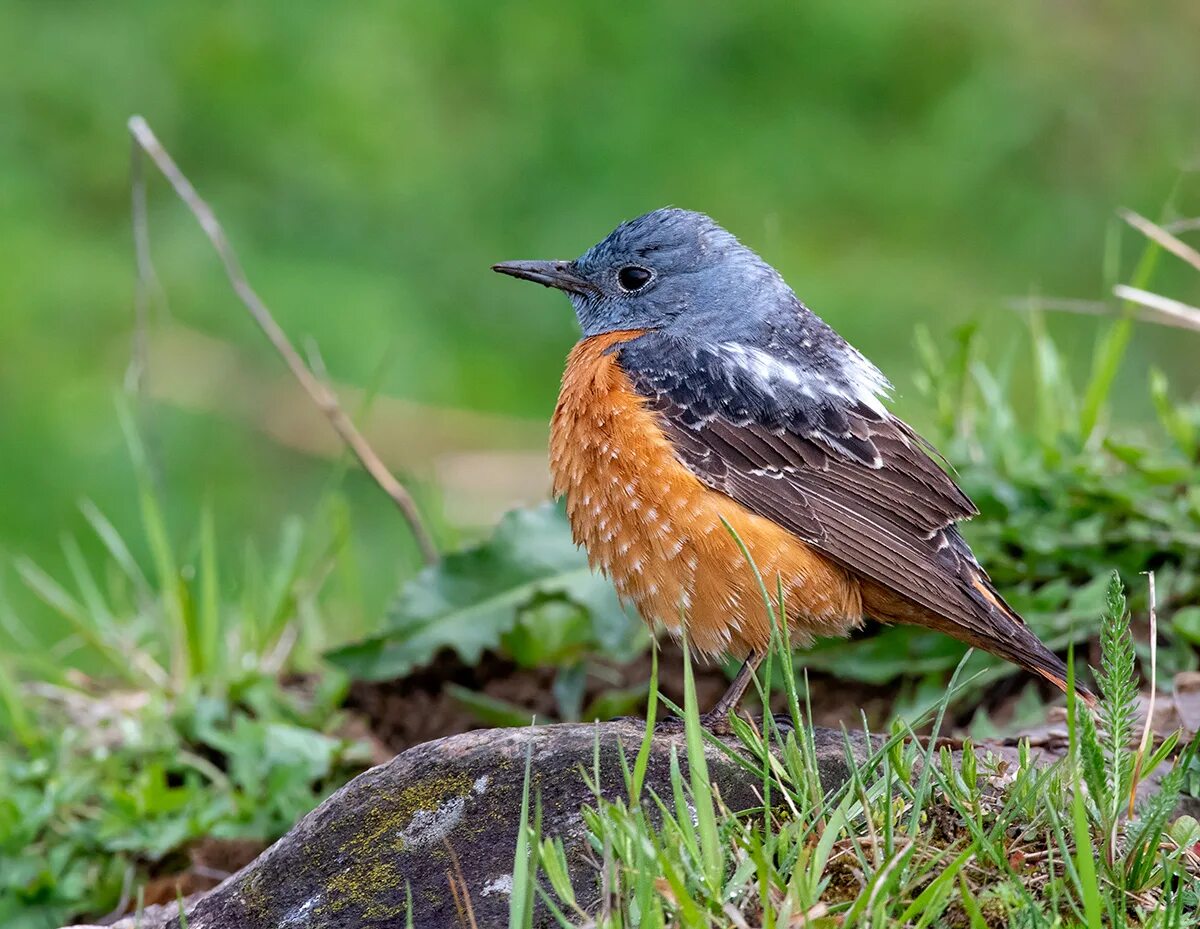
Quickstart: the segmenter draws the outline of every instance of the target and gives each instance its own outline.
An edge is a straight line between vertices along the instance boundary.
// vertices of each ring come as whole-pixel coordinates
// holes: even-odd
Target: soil
[[[485,724],[442,689],[444,684],[453,683],[521,707],[542,722],[556,719],[556,705],[552,690],[554,669],[524,669],[494,653],[486,653],[478,664],[469,667],[448,650],[440,653],[430,665],[400,680],[353,683],[346,707],[362,717],[373,736],[394,753],[435,738],[480,728]],[[851,686],[823,675],[813,675],[809,681],[813,722],[819,726],[861,728],[862,712],[873,727],[886,721],[895,689],[857,684]],[[589,673],[584,705],[606,690],[647,685],[651,674],[651,657],[648,653],[628,665],[598,664]],[[683,655],[676,645],[666,643],[659,648],[659,692],[677,704],[683,704]],[[697,697],[701,707],[713,706],[730,682],[721,666],[696,666]],[[786,712],[786,695],[779,693],[772,697],[772,711]],[[749,694],[742,707],[753,713],[759,711],[758,700]],[[644,702],[635,710],[638,715],[646,714]]]
[[[269,844],[255,840],[233,840],[208,837],[197,842],[188,848],[186,862],[167,861],[145,885],[143,901],[145,906],[170,904],[179,899],[214,888],[226,878],[254,860]]]

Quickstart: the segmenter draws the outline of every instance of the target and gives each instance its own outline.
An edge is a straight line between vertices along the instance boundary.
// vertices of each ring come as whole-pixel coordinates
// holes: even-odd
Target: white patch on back
[[[892,390],[892,384],[878,368],[852,346],[846,345],[851,363],[844,366],[843,372],[856,399],[882,415],[885,411],[880,398],[889,398]]]
[[[807,370],[762,349],[737,342],[722,342],[717,345],[718,351],[731,362],[751,375],[769,392],[781,384],[797,387],[802,394],[815,400],[826,394],[862,404],[880,414],[885,412],[880,398],[890,395],[891,384],[878,368],[850,346],[846,346],[848,360],[840,372],[845,386],[818,372]]]
[[[735,342],[725,342],[719,344],[718,348],[724,355],[764,384],[779,381],[799,386],[803,381],[811,380],[812,376],[789,363],[781,360],[760,349]]]

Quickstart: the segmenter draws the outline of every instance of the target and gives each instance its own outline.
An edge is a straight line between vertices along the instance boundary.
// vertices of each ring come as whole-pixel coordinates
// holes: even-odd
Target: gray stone
[[[617,721],[599,725],[567,724],[533,728],[474,731],[417,746],[352,781],[315,810],[257,860],[187,909],[187,929],[263,929],[281,927],[404,927],[407,917],[406,887],[411,889],[415,927],[448,927],[460,925],[449,876],[461,872],[478,926],[506,925],[526,760],[530,759],[532,792],[541,798],[543,835],[561,837],[575,869],[581,894],[596,881],[585,861],[586,833],[580,810],[595,799],[582,774],[591,771],[598,746],[602,793],[612,799],[626,794],[618,754],[624,751],[631,767],[645,728],[641,721]],[[711,746],[706,749],[712,783],[730,809],[746,809],[760,804],[755,790],[761,781]],[[671,751],[686,759],[682,730],[657,732],[647,767],[646,786],[669,798]],[[842,732],[817,730],[817,756],[826,790],[848,778]],[[866,751],[864,738],[850,738],[860,755]],[[171,929],[181,926],[178,916],[164,923]]]

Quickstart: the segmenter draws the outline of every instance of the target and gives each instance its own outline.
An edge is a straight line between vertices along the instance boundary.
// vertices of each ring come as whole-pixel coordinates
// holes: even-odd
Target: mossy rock
[[[279,927],[404,927],[410,916],[415,927],[450,927],[460,925],[450,874],[461,874],[478,926],[506,925],[527,756],[533,796],[540,797],[543,835],[561,837],[574,868],[582,903],[596,886],[594,874],[585,861],[586,833],[580,808],[596,801],[583,775],[594,770],[598,750],[602,793],[614,799],[626,793],[619,753],[624,752],[631,766],[645,730],[642,722],[620,721],[603,724],[573,724],[470,732],[415,747],[348,783],[252,864],[187,909],[187,929],[275,929]],[[761,804],[754,790],[761,782],[713,747],[707,749],[712,783],[730,809],[747,809]],[[668,799],[672,751],[686,761],[683,732],[657,733],[647,768],[646,785]],[[843,733],[818,729],[816,746],[826,789],[847,779]],[[183,925],[177,917],[166,924],[174,929]]]

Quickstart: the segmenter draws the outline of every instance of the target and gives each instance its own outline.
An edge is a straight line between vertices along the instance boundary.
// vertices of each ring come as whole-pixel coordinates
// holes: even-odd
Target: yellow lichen
[[[403,901],[403,878],[395,862],[374,860],[352,865],[330,878],[327,884],[326,901],[317,908],[317,912],[339,912],[353,906],[356,910],[356,918],[364,921],[401,917],[407,905],[402,902],[385,903],[382,891],[393,890],[397,892],[390,898],[396,901]]]
[[[473,779],[465,773],[457,772],[440,778],[434,777],[411,785],[401,790],[378,791],[370,800],[370,807],[364,812],[355,809],[354,814],[360,821],[352,825],[352,833],[338,849],[342,852],[370,852],[376,855],[382,846],[397,852],[403,851],[404,845],[402,834],[418,812],[425,811],[434,812],[446,801],[455,797],[467,797],[473,789]]]

